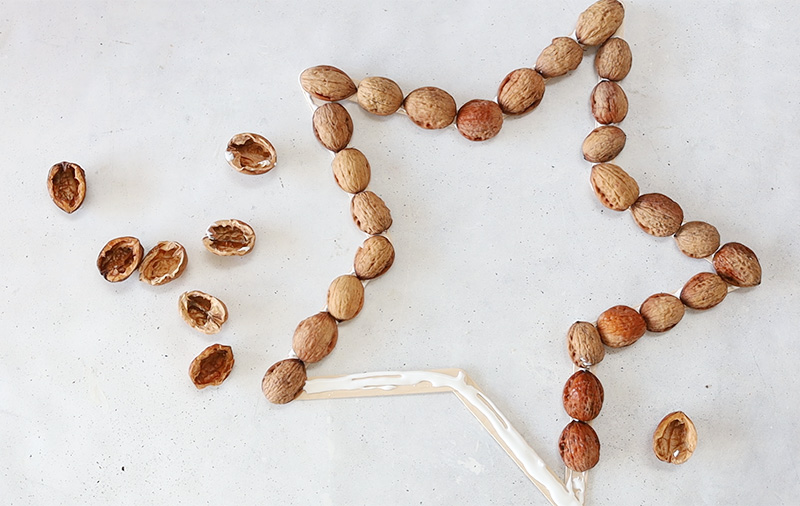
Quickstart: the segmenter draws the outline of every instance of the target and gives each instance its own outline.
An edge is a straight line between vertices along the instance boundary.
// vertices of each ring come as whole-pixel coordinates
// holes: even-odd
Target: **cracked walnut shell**
[[[188,260],[187,254],[185,249],[181,244],[171,241],[161,241],[145,255],[140,266],[139,280],[152,285],[163,285],[181,276],[187,266]]]
[[[226,305],[220,300],[215,297],[201,291],[196,291],[184,292],[179,299],[179,311],[182,318],[185,322],[193,328],[205,334],[215,334],[219,332],[223,324],[227,321],[228,313]]]
[[[118,282],[127,279],[139,266],[142,261],[144,251],[138,239],[134,237],[126,236],[113,239],[106,244],[101,251],[97,260],[97,266],[100,273],[108,282]]]
[[[657,458],[662,461],[678,465],[687,461],[695,451],[697,443],[697,433],[694,424],[685,413],[678,411],[669,414],[659,423],[653,435],[653,450]]]
[[[216,221],[209,226],[203,239],[203,243],[207,250],[217,255],[224,256],[241,256],[249,253],[253,249],[256,237],[253,229],[247,223],[234,219]]]
[[[64,161],[52,166],[49,172],[47,185],[50,196],[53,201],[59,208],[68,213],[71,213],[78,209],[84,201],[86,190],[85,172],[80,166],[74,163]]]
[[[272,403],[277,404],[285,404],[290,402],[296,398],[301,394],[307,378],[305,365],[301,360],[295,359],[285,359],[274,364],[268,369],[262,381],[262,391],[267,399]]]
[[[205,349],[192,361],[189,371],[189,376],[197,389],[202,389],[208,386],[218,386],[228,377],[234,365],[234,358],[231,346],[217,344],[213,344]]]
[[[251,133],[240,133],[233,136],[229,142],[226,151],[226,159],[231,167],[242,173],[252,175],[258,175],[266,173],[276,166],[277,159],[276,150],[269,140],[259,134]]]

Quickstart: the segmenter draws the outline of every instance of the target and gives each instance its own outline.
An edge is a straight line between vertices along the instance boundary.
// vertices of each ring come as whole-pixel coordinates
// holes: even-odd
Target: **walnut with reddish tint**
[[[721,278],[731,285],[742,287],[750,287],[759,285],[761,281],[762,271],[760,264],[754,252],[749,248],[742,244],[733,242],[725,244],[714,256],[713,261],[715,269]]]
[[[598,463],[599,459],[600,444],[598,436],[592,427],[586,423],[581,421],[573,421],[568,424],[562,432],[559,441],[559,451],[562,459],[567,467],[575,471],[580,472],[586,471],[592,468]]]
[[[598,123],[603,124],[619,123],[624,120],[628,112],[628,100],[624,91],[617,83],[610,81],[602,81],[596,85],[591,94],[591,107],[592,113]]]
[[[224,256],[241,256],[249,253],[253,249],[256,237],[253,229],[247,223],[234,219],[221,220],[210,225],[203,240],[203,243],[207,250],[217,255]]]
[[[47,185],[50,196],[53,201],[59,208],[68,213],[71,213],[78,209],[84,201],[86,190],[85,172],[80,166],[74,163],[64,161],[52,166],[49,172]]]
[[[144,251],[138,239],[134,237],[126,236],[113,239],[104,246],[99,255],[97,261],[97,266],[100,273],[108,282],[118,282],[127,279],[139,266],[142,261]]]
[[[292,347],[295,353],[303,362],[312,363],[320,361],[333,350],[338,340],[338,327],[335,319],[327,312],[320,312],[300,322],[293,335]]]
[[[226,151],[226,159],[231,166],[236,170],[242,173],[252,175],[257,175],[265,173],[275,167],[277,160],[276,150],[269,140],[258,134],[252,133],[239,133],[232,137],[228,144]]]
[[[181,244],[171,241],[161,241],[146,254],[140,266],[139,280],[155,286],[165,284],[181,276],[185,269],[188,262],[187,254],[185,249]]]
[[[604,391],[601,383],[597,377],[588,370],[581,370],[574,373],[567,381],[563,390],[562,399],[565,410],[570,417],[582,421],[588,421],[592,420],[598,416],[601,410],[604,399]]]
[[[644,318],[634,309],[623,305],[619,305],[611,308],[602,313],[599,317],[596,326],[603,342],[606,346],[617,348],[631,345],[644,335],[646,331],[646,324]]]
[[[722,278],[716,274],[708,272],[702,272],[692,277],[684,286],[680,294],[680,298],[684,305],[693,309],[700,310],[707,310],[717,305],[724,300],[728,291],[728,286]]]
[[[458,112],[456,120],[456,124],[459,131],[466,139],[473,141],[484,141],[493,138],[501,130],[503,122],[503,113],[499,105],[495,102],[487,100],[471,100],[462,106]]]
[[[215,344],[207,348],[193,360],[190,366],[189,373],[190,378],[198,389],[202,389],[208,386],[216,386],[221,384],[229,375],[234,365],[234,358],[231,346]]]
[[[179,299],[179,311],[182,318],[186,323],[197,330],[206,334],[214,334],[219,332],[223,324],[227,321],[228,313],[226,305],[220,300],[215,297],[200,291],[192,291],[183,293]]]
[[[307,377],[305,365],[301,360],[295,359],[286,359],[273,364],[267,371],[262,381],[262,391],[267,399],[272,403],[277,404],[285,404],[290,402],[299,396],[302,391],[306,381]]]

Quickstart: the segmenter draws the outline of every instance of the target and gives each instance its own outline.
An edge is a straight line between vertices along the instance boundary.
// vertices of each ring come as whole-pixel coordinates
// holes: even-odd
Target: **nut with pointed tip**
[[[582,44],[589,46],[596,46],[602,44],[614,34],[621,25],[624,17],[624,7],[618,0],[599,0],[593,4],[580,15],[577,23],[575,32],[577,40]]]
[[[567,381],[564,387],[562,395],[562,399],[565,410],[570,417],[582,421],[588,421],[592,420],[598,416],[602,408],[604,397],[604,391],[601,383],[595,375],[587,370],[579,370],[572,375]]]
[[[354,195],[351,201],[351,215],[357,227],[364,232],[373,235],[383,233],[391,227],[392,223],[391,213],[383,200],[374,193],[370,191],[364,191]]]
[[[656,193],[642,194],[632,205],[630,209],[634,219],[641,229],[651,235],[658,237],[663,237],[670,236],[676,233],[679,229],[683,220],[683,212],[680,206],[670,198],[662,194]]]
[[[611,308],[602,313],[598,318],[596,325],[604,345],[615,348],[628,346],[634,343],[646,333],[646,324],[644,318],[634,309],[623,305],[619,305]]]
[[[346,73],[335,67],[327,65],[321,65],[306,69],[301,73],[300,80],[303,89],[317,99],[328,101],[333,101],[344,100],[357,92],[356,87],[353,81]]]
[[[541,74],[544,78],[550,78],[562,76],[577,68],[582,60],[583,56],[583,49],[574,39],[567,37],[559,37],[552,39],[551,44],[544,49],[538,57],[535,66],[535,70]]]
[[[750,287],[759,285],[761,281],[762,271],[760,264],[754,252],[749,248],[742,244],[733,242],[723,245],[715,255],[713,261],[715,269],[719,275],[723,279],[729,284],[740,287]]]
[[[615,164],[607,163],[593,165],[590,178],[593,189],[597,197],[604,206],[615,211],[623,211],[629,208],[636,200],[639,196],[639,188],[637,182],[621,168]]]
[[[702,272],[692,277],[684,286],[680,294],[680,298],[684,305],[693,309],[700,310],[707,310],[719,304],[726,296],[728,291],[728,287],[724,280],[716,274],[708,272]]]

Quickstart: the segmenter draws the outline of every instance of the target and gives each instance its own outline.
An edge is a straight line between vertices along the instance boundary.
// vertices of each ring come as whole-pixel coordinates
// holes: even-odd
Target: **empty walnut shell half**
[[[86,190],[85,172],[80,166],[74,163],[64,161],[52,166],[48,175],[48,191],[53,201],[59,208],[68,213],[71,213],[78,209],[84,201]]]
[[[217,255],[224,256],[241,256],[249,253],[253,249],[256,237],[253,229],[247,223],[234,219],[221,220],[210,225],[203,240],[203,243],[207,250]]]
[[[126,236],[113,239],[106,244],[101,251],[97,260],[97,266],[102,276],[109,282],[118,282],[126,279],[138,268],[142,261],[144,251],[138,239],[134,237]]]
[[[692,455],[696,448],[697,442],[697,433],[693,422],[681,410],[669,414],[660,422],[653,435],[653,450],[659,460],[677,465],[686,462]]]
[[[229,375],[234,365],[234,358],[231,346],[217,344],[213,344],[205,349],[192,362],[190,366],[189,373],[190,378],[198,389],[202,389],[208,386],[216,386],[221,384]]]
[[[161,241],[146,254],[140,266],[139,280],[155,286],[165,284],[181,276],[185,270],[188,260],[185,248],[181,244],[171,241]]]
[[[218,333],[228,317],[228,313],[226,305],[221,301],[215,297],[201,291],[191,291],[181,294],[179,301],[179,311],[181,316],[186,323],[197,330],[206,334],[213,334]]]
[[[267,371],[262,381],[262,391],[266,397],[271,403],[278,404],[285,404],[290,402],[299,396],[303,389],[307,378],[305,365],[301,360],[295,359],[286,359],[273,364]]]
[[[231,167],[242,173],[252,175],[257,175],[265,173],[275,167],[277,160],[276,150],[269,140],[258,134],[252,133],[240,133],[233,136],[229,142],[226,151],[226,159]]]

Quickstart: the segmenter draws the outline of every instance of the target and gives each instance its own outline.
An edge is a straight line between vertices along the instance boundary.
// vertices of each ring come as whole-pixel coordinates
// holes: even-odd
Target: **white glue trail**
[[[304,387],[304,391],[298,399],[303,400],[364,396],[390,395],[450,391],[454,392],[543,494],[555,506],[578,506],[582,503],[570,492],[562,481],[549,469],[541,458],[512,426],[508,420],[491,401],[471,381],[462,369],[450,369],[446,371],[410,371],[406,372],[394,371],[365,373],[342,376],[308,379]],[[422,383],[429,383],[430,387],[421,386]]]

